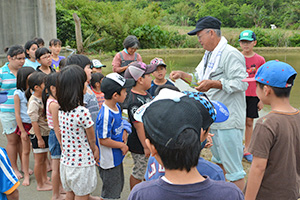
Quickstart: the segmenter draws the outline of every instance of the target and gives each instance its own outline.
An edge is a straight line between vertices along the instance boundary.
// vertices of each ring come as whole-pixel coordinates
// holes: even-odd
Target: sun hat
[[[3,103],[5,103],[7,101],[8,97],[7,96],[8,92],[6,91],[2,91],[4,92],[0,92],[0,104]]]
[[[197,33],[198,32],[204,29],[209,29],[207,28],[215,29],[219,29],[221,28],[221,24],[220,20],[214,17],[210,16],[206,16],[201,18],[197,21],[196,26],[196,28],[188,33],[186,34],[191,35],[196,35]]]
[[[103,78],[101,85],[101,91],[105,94],[107,94],[111,95],[117,91],[122,88],[129,88],[133,86],[134,86],[135,82],[133,79],[125,79],[124,77],[117,73],[111,73],[109,74]]]
[[[254,32],[250,30],[244,30],[246,31],[242,31],[239,36],[239,41],[243,40],[252,41],[256,41],[256,36]]]
[[[95,59],[93,59],[92,62],[92,68],[97,68],[106,67],[106,65],[102,64],[99,60]]]
[[[146,131],[154,141],[162,145],[171,149],[177,148],[176,147],[175,141],[182,131],[188,128],[194,129],[200,135],[202,129],[206,131],[215,120],[216,122],[217,115],[215,111],[215,108],[206,96],[189,95],[176,91],[165,88],[163,88],[157,96],[150,102],[143,105],[135,111],[134,118],[138,121],[143,122]],[[226,107],[221,108],[227,109]]]
[[[158,58],[157,57],[153,59],[149,62],[151,63],[149,64],[156,65],[156,67],[161,65],[165,67],[167,66],[163,60],[164,59]]]
[[[288,83],[288,81],[290,77],[297,74],[293,67],[286,63],[276,60],[271,60],[262,65],[257,71],[255,77],[251,78],[247,78],[242,81],[247,82],[252,82],[256,81],[266,85],[273,86],[271,87],[285,88],[292,87],[293,85],[294,79],[289,81]]]
[[[155,71],[157,66],[153,65],[147,65],[144,63],[139,61],[135,61],[135,62],[130,63],[124,74],[124,77],[127,78],[132,78],[136,81],[142,76],[145,74],[149,74]]]

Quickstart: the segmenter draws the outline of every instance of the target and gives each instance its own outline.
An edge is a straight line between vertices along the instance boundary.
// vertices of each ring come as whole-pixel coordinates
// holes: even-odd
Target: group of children
[[[180,92],[166,77],[166,65],[162,59],[156,57],[147,65],[140,61],[130,62],[123,74],[113,73],[104,76],[100,68],[105,67],[99,60],[91,60],[83,55],[73,55],[67,58],[60,57],[61,42],[55,38],[49,42],[49,49],[42,47],[35,41],[30,41],[25,44],[25,50],[20,46],[16,45],[9,48],[7,54],[8,62],[0,69],[1,91],[8,91],[8,100],[0,105],[1,122],[8,141],[7,151],[12,167],[11,173],[13,177],[7,186],[10,193],[5,193],[8,197],[19,185],[18,179],[21,175],[16,164],[17,152],[22,152],[22,170],[24,174],[23,186],[30,185],[29,153],[32,145],[35,160],[34,171],[37,182],[37,190],[53,190],[52,199],[100,199],[89,195],[96,189],[97,183],[96,165],[103,183],[101,195],[101,199],[120,199],[124,184],[123,158],[130,150],[134,165],[130,179],[131,199],[243,199],[244,195],[234,184],[224,182],[225,178],[220,167],[199,157],[201,149],[205,146],[209,146],[209,127],[227,108],[210,100],[203,93]],[[299,141],[295,139],[299,134],[299,111],[289,104],[289,94],[297,73],[290,65],[277,61],[265,62],[264,58],[253,52],[253,47],[257,44],[254,32],[247,30],[241,33],[239,40],[246,63],[249,87],[246,92],[247,100],[247,113],[244,157],[252,162],[247,185],[244,192],[246,199],[266,199],[270,198],[291,199],[299,195],[299,176],[283,176],[287,170],[297,172],[296,163],[300,159],[296,152],[299,148]],[[258,112],[264,104],[271,105],[271,113],[259,120],[252,136],[253,118],[258,118]],[[50,150],[52,162],[52,184],[47,176],[47,154]],[[121,104],[128,98],[128,120],[123,118]],[[18,150],[20,138],[22,142],[22,151]],[[138,184],[145,179],[154,181]],[[290,144],[288,151],[285,144]],[[284,180],[284,188],[280,182]],[[153,81],[151,75],[155,77]]]

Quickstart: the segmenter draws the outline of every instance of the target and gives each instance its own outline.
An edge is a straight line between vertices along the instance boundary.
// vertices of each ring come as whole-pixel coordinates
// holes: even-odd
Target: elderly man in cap
[[[247,76],[244,56],[235,48],[228,44],[226,38],[221,35],[221,22],[216,18],[210,16],[206,16],[199,19],[194,30],[188,33],[188,35],[197,35],[199,41],[206,51],[194,74],[189,74],[182,71],[171,71],[170,76],[171,80],[181,79],[191,84],[196,85],[195,89],[201,92],[205,92],[211,100],[216,100],[225,104],[229,110],[230,116],[228,120],[222,123],[211,125],[211,131],[214,135],[213,140],[213,145],[211,149],[213,155],[212,160],[221,166],[224,171],[226,179],[236,184],[242,190],[244,186],[244,178],[246,174],[242,167],[243,149],[243,136],[246,113],[245,91],[249,85],[243,81]]]

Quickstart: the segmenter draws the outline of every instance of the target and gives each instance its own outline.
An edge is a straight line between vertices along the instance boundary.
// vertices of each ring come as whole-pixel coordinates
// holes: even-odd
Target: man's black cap
[[[201,18],[197,21],[196,26],[196,28],[192,31],[189,32],[188,35],[196,35],[197,33],[198,32],[204,29],[210,28],[213,29],[219,29],[221,28],[221,24],[220,20],[217,19],[217,18],[210,16],[206,16]]]

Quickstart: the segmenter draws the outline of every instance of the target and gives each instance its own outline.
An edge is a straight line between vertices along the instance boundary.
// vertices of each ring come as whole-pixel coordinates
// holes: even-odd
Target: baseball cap
[[[241,32],[239,36],[239,41],[244,40],[250,41],[254,41],[256,40],[256,36],[254,32],[250,30],[246,30],[242,32]]]
[[[0,92],[0,104],[3,103],[5,103],[7,101],[8,97],[7,96],[8,92],[6,91],[2,91],[4,92]]]
[[[210,28],[213,29],[219,29],[221,28],[221,24],[220,20],[217,19],[217,18],[210,16],[206,16],[201,18],[197,21],[196,26],[196,28],[188,33],[186,34],[191,35],[196,35],[196,33],[204,29]]]
[[[134,86],[135,82],[133,79],[125,79],[124,77],[117,73],[111,73],[109,74],[103,78],[101,85],[101,90],[103,93],[111,95],[117,91],[122,88],[129,88],[133,86]]]
[[[152,59],[150,63],[150,64],[155,65],[156,65],[156,67],[161,65],[165,67],[167,66],[163,60],[164,59],[159,58],[155,57],[157,58]]]
[[[139,61],[135,61],[135,62],[130,63],[124,74],[124,77],[127,78],[132,78],[136,81],[142,76],[145,74],[149,74],[155,71],[157,66],[153,65],[147,65],[144,63]]]
[[[166,88],[163,88],[157,96],[150,102],[143,105],[135,111],[134,118],[138,121],[143,122],[146,131],[154,141],[162,145],[171,149],[176,148],[175,141],[182,131],[188,128],[194,129],[197,133],[201,134],[201,128],[206,131],[215,120],[216,122],[217,115],[213,105],[206,96],[196,95],[190,95],[186,94]],[[225,107],[224,109],[229,110]]]
[[[293,67],[286,63],[277,60],[273,60],[267,62],[260,67],[257,72],[255,76],[254,80],[263,84],[268,85],[273,87],[284,88],[292,87],[293,85],[294,80],[291,80],[291,82],[288,82],[289,78],[292,76],[297,74]]]
[[[93,59],[92,62],[92,68],[95,68],[106,67],[106,65],[103,65],[99,60],[95,59]]]

